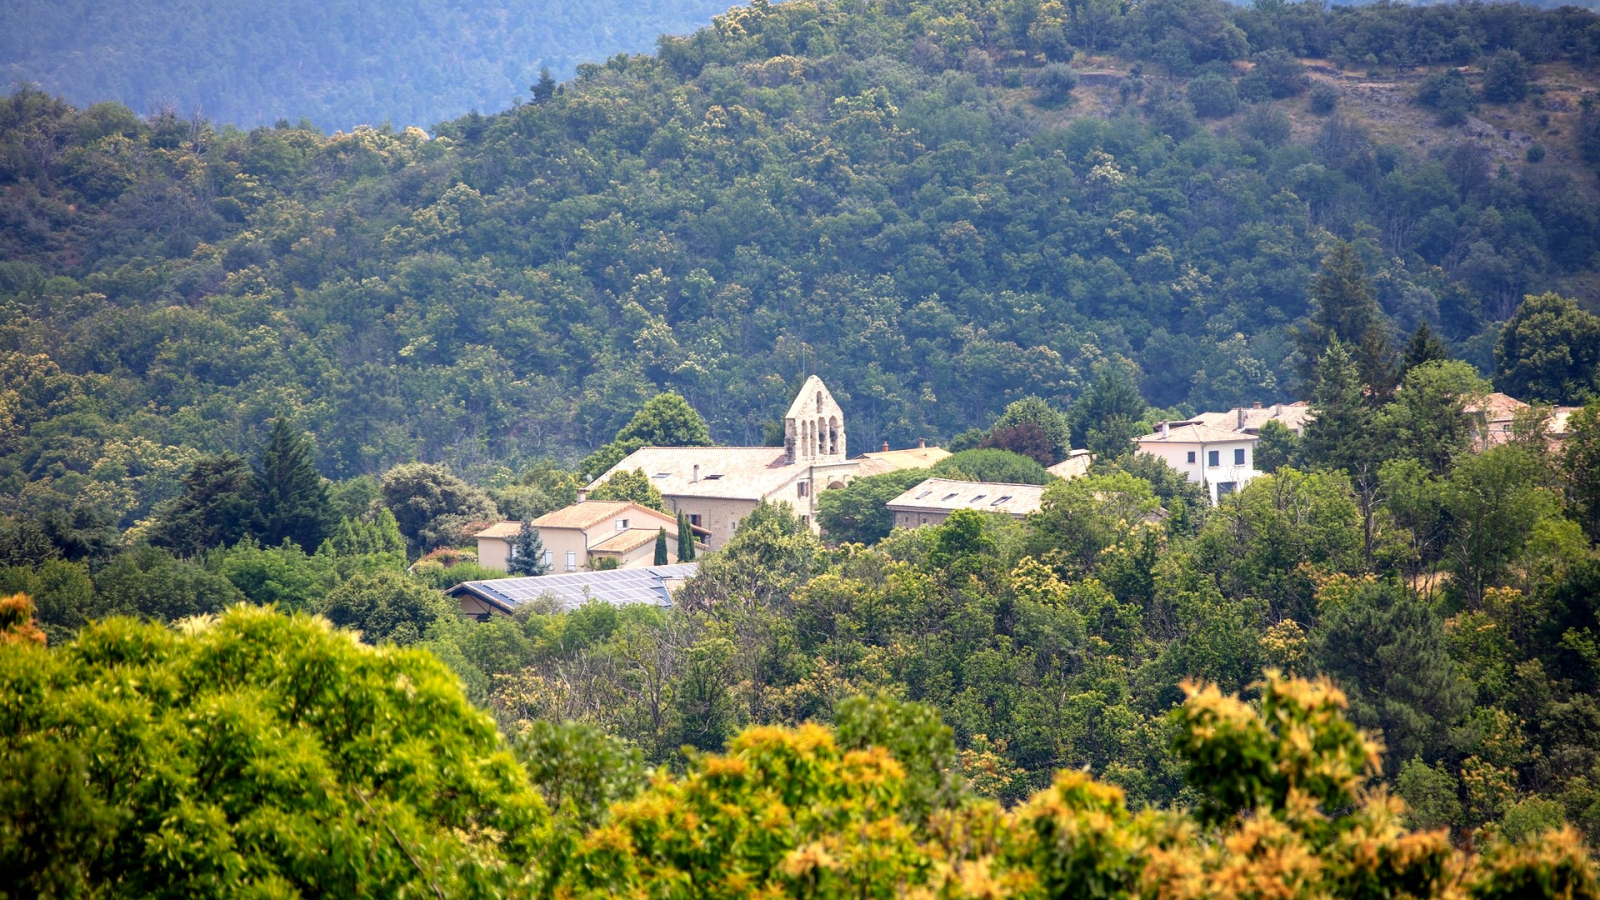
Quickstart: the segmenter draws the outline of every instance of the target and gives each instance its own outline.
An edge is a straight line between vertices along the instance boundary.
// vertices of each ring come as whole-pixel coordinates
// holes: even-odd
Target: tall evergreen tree
[[[658,530],[654,553],[654,565],[660,566],[669,565],[669,555],[667,535],[664,526]]]
[[[686,514],[680,509],[677,513],[677,558],[680,563],[691,562],[695,560],[695,549],[693,532]]]
[[[1432,331],[1426,322],[1422,322],[1410,337],[1401,355],[1400,373],[1402,377],[1410,370],[1427,362],[1449,360],[1450,356],[1448,348],[1442,339]]]
[[[1363,517],[1364,551],[1370,562],[1375,540],[1375,513],[1378,502],[1378,470],[1384,458],[1385,439],[1380,433],[1379,411],[1369,402],[1355,362],[1340,342],[1335,341],[1317,364],[1312,400],[1313,418],[1307,423],[1302,440],[1302,455],[1310,465],[1341,469],[1348,473]]]
[[[1073,436],[1101,460],[1109,461],[1131,455],[1133,448],[1132,440],[1143,430],[1140,421],[1147,410],[1147,406],[1127,368],[1118,364],[1109,364],[1100,368],[1095,382],[1072,408],[1071,416]]]
[[[1339,242],[1323,261],[1320,271],[1310,286],[1311,309],[1308,323],[1295,334],[1302,358],[1301,373],[1303,384],[1309,386],[1315,383],[1315,366],[1335,341],[1353,349],[1360,384],[1371,388],[1375,399],[1386,400],[1394,385],[1392,349],[1364,264],[1354,246],[1347,242]]]
[[[544,559],[546,551],[538,530],[532,527],[531,522],[523,520],[514,545],[514,552],[508,564],[508,569],[511,574],[521,576],[542,576],[548,573],[549,568]]]
[[[151,544],[169,549],[180,555],[195,555],[209,548],[233,545],[247,532],[253,512],[250,466],[243,458],[230,454],[199,458],[184,477],[181,495],[157,511],[157,521],[149,536]]]
[[[285,418],[275,419],[253,474],[252,485],[256,506],[251,532],[267,545],[274,546],[288,538],[309,553],[314,552],[335,526],[336,518],[326,485],[312,462],[310,442],[306,435],[293,431]]]
[[[1569,512],[1584,528],[1592,542],[1600,543],[1600,400],[1569,416],[1568,436],[1562,445],[1559,465]]]

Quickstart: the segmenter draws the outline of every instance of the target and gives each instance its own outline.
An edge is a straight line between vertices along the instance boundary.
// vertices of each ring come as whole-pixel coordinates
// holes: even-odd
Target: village
[[[917,447],[875,450],[846,458],[846,414],[819,376],[809,376],[784,416],[783,447],[639,447],[585,486],[576,503],[527,521],[543,549],[543,575],[464,582],[446,591],[463,613],[476,618],[512,614],[519,604],[540,599],[569,609],[591,600],[620,605],[640,603],[671,607],[673,592],[696,572],[695,553],[721,549],[737,530],[740,522],[761,504],[787,504],[804,525],[821,534],[818,513],[821,492],[843,489],[858,478],[910,470],[929,470],[953,454],[920,440]],[[1303,401],[1241,407],[1156,423],[1156,431],[1133,438],[1137,451],[1154,457],[1203,489],[1213,507],[1264,473],[1255,464],[1263,429],[1272,422],[1299,437],[1314,414]],[[1047,485],[950,479],[931,475],[886,503],[896,529],[938,525],[961,509],[1022,519],[1040,511]],[[1511,441],[1516,417],[1531,405],[1496,391],[1466,405],[1476,450]],[[509,572],[524,522],[500,521],[474,534],[480,566]],[[666,510],[653,509],[636,501],[590,499],[588,495],[619,474],[640,473],[659,491]],[[1095,458],[1087,449],[1073,449],[1044,470],[1056,481],[1087,476]],[[1552,407],[1544,428],[1547,440],[1556,446],[1566,437],[1568,420],[1580,407]],[[673,534],[679,546],[677,562],[663,563],[658,537]]]

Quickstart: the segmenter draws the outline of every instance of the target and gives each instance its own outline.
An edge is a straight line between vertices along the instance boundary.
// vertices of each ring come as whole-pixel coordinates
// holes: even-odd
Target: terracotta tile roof
[[[624,554],[655,540],[659,532],[658,529],[630,529],[618,532],[602,541],[589,547],[589,552],[614,553]],[[674,542],[669,531],[669,544]]]
[[[585,501],[548,513],[535,519],[530,523],[536,528],[585,530],[620,514],[638,515],[646,519],[658,521],[672,532],[676,525],[676,518],[672,515],[648,508],[630,501]],[[474,538],[515,538],[520,531],[521,523],[517,521],[506,521],[494,524],[475,533]]]
[[[857,468],[855,474],[858,478],[911,469],[925,469],[952,455],[948,450],[940,447],[918,447],[898,450],[880,451],[862,454],[856,458]]]
[[[1465,412],[1476,414],[1487,414],[1489,421],[1511,420],[1517,412],[1528,407],[1526,403],[1499,392],[1494,392],[1486,395],[1480,402],[1467,405],[1463,408]]]
[[[891,510],[918,511],[951,511],[962,509],[1006,513],[1018,518],[1039,510],[1045,486],[1001,483],[975,482],[930,478],[886,503]]]
[[[520,531],[521,521],[506,521],[494,524],[472,535],[476,538],[515,538]]]
[[[532,521],[533,526],[540,528],[558,528],[584,530],[623,513],[638,514],[646,518],[659,520],[663,525],[675,527],[676,519],[672,516],[629,501],[599,501],[589,500],[547,513]]]
[[[1246,441],[1253,442],[1260,440],[1256,435],[1223,429],[1203,424],[1183,424],[1170,427],[1170,434],[1164,435],[1159,431],[1134,439],[1138,443],[1213,443]]]
[[[745,448],[737,447],[646,447],[635,451],[586,487],[592,491],[617,471],[642,470],[663,495],[672,496],[759,500],[767,498],[813,467],[810,463],[785,464],[785,449],[770,447]]]
[[[1232,431],[1258,432],[1267,421],[1277,420],[1297,434],[1302,432],[1307,422],[1313,417],[1308,404],[1304,400],[1289,404],[1278,404],[1258,408],[1252,407],[1237,407],[1225,412],[1203,412],[1187,420],[1187,423],[1200,424]]]
[[[1072,450],[1067,459],[1057,463],[1047,468],[1047,472],[1063,479],[1069,480],[1086,476],[1094,456],[1087,450]]]

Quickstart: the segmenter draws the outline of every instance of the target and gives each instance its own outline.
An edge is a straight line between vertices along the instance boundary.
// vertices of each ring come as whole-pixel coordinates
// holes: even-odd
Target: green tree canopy
[[[254,515],[251,531],[267,545],[276,545],[286,539],[292,540],[307,552],[313,552],[335,526],[336,522],[327,487],[314,465],[308,435],[292,430],[286,419],[280,417],[274,420],[253,472],[252,483]]]
[[[419,463],[411,463],[395,467],[384,474],[380,485],[384,503],[393,514],[400,529],[414,552],[424,552],[436,547],[455,545],[460,539],[460,528],[467,523],[490,521],[498,518],[498,511],[493,501],[486,493],[462,480],[444,466]]]
[[[426,652],[365,649],[314,618],[236,607],[212,623],[181,632],[119,618],[94,624],[60,650],[0,646],[0,755],[11,786],[0,794],[0,857],[12,889],[36,896],[224,897],[252,887],[290,895],[330,892],[349,897],[412,895],[485,897],[531,891],[542,885],[549,823],[543,802],[500,741],[489,718],[466,702],[455,676]]]
[[[1494,352],[1496,365],[1495,384],[1498,389],[1522,400],[1562,404],[1582,403],[1600,393],[1600,318],[1581,310],[1574,300],[1551,293],[1527,296],[1502,330]]]
[[[828,540],[838,543],[874,544],[888,535],[893,528],[895,516],[884,504],[931,476],[931,472],[919,469],[909,469],[854,479],[843,488],[823,492],[818,498],[818,522]]]
[[[156,521],[149,533],[149,542],[182,555],[193,556],[211,548],[232,545],[248,532],[255,509],[250,466],[243,458],[231,453],[198,459],[183,479],[182,491],[179,496],[156,511]]]
[[[641,469],[618,471],[588,494],[591,500],[631,501],[652,509],[664,511],[664,499],[660,491],[652,482],[649,476]]]
[[[925,474],[962,480],[1022,484],[1046,484],[1053,478],[1038,462],[1023,455],[995,448],[983,448],[961,451],[939,461]]]

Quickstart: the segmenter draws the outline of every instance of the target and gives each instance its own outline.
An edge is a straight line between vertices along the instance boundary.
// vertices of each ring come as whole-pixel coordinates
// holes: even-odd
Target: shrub
[[[1034,86],[1041,102],[1049,104],[1065,104],[1073,101],[1072,93],[1077,85],[1077,74],[1068,66],[1061,63],[1054,63],[1044,66],[1035,77]]]
[[[1196,116],[1200,118],[1221,118],[1229,116],[1237,111],[1239,100],[1236,90],[1231,80],[1218,74],[1207,74],[1198,77],[1191,81],[1187,89],[1187,96]]]
[[[1529,67],[1525,59],[1516,50],[1504,49],[1493,55],[1484,66],[1482,93],[1483,99],[1492,103],[1505,103],[1521,101],[1527,96],[1529,88]]]
[[[1339,91],[1331,85],[1323,83],[1317,83],[1311,88],[1309,102],[1310,108],[1313,113],[1320,115],[1329,115],[1337,108],[1339,97]]]

